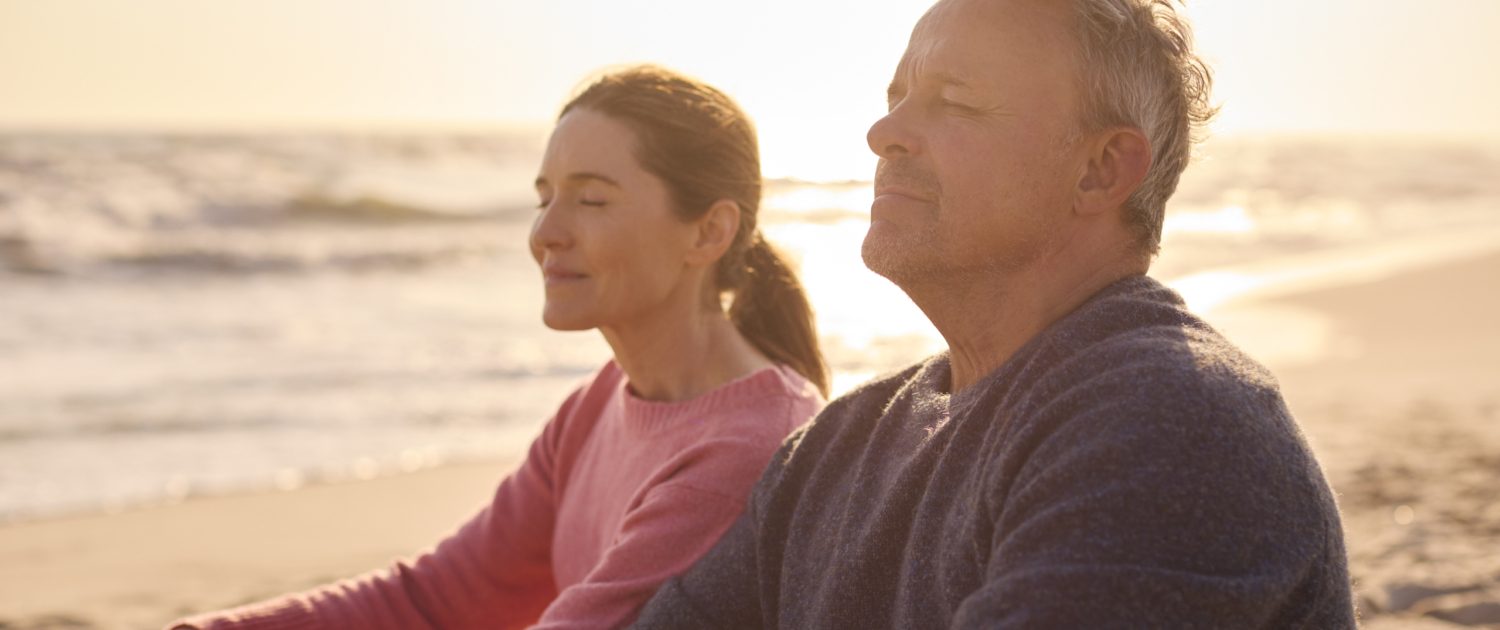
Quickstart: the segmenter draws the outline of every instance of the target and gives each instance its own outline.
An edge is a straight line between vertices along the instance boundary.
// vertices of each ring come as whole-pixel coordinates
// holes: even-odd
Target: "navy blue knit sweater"
[[[944,354],[868,384],[833,402],[815,421],[789,438],[758,482],[744,516],[699,564],[663,586],[636,622],[641,628],[1173,628],[1339,628],[1355,626],[1340,519],[1327,483],[1268,373],[1185,309],[1178,295],[1147,277],[1117,281],[1033,339],[999,369],[956,395],[949,395],[949,362]]]

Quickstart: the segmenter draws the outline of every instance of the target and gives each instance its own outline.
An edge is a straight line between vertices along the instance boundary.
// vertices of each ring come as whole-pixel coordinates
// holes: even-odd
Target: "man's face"
[[[870,227],[862,246],[865,265],[906,289],[1023,269],[1060,242],[1072,209],[1072,194],[1084,166],[1070,140],[1077,130],[1079,100],[1068,4],[1038,0],[942,0],[918,23],[893,79],[889,95],[889,113],[872,126],[866,138],[879,159]]]

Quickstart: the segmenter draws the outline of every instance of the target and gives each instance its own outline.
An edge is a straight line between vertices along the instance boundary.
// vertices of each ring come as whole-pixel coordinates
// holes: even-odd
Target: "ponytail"
[[[817,342],[812,310],[796,273],[783,256],[756,230],[743,256],[743,271],[729,311],[729,317],[740,333],[768,358],[775,362],[787,365],[807,379],[826,397],[829,393],[829,376],[827,366]]]

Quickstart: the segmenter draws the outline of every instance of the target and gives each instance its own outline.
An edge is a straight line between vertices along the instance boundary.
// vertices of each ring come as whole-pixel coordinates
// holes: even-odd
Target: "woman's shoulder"
[[[617,395],[622,388],[624,373],[614,360],[610,359],[601,366],[579,380],[557,408],[549,424],[554,431],[569,431],[573,429],[583,429],[586,434],[607,408],[610,399]]]
[[[595,397],[606,398],[615,394],[626,379],[622,369],[612,357],[579,381],[569,396],[569,400],[583,398],[591,398]]]
[[[778,364],[757,371],[725,386],[733,394],[732,399],[735,404],[725,405],[730,413],[750,419],[759,419],[763,425],[768,415],[775,415],[786,422],[778,424],[784,428],[783,435],[803,424],[824,407],[827,402],[816,386],[805,377],[789,366]]]

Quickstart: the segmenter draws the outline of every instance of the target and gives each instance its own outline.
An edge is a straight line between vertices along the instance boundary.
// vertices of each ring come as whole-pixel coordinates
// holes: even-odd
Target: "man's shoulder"
[[[1144,277],[1131,288],[1103,295],[1061,322],[1019,371],[1044,390],[1056,390],[1088,385],[1102,392],[1112,391],[1133,397],[1155,398],[1162,396],[1212,397],[1271,394],[1279,390],[1271,372],[1240,349],[1201,318],[1190,312],[1175,293],[1153,280]]]
[[[906,390],[917,389],[928,389],[925,382],[933,380],[934,371],[946,370],[946,354],[937,354],[925,358],[910,365],[874,377],[832,400],[818,417],[819,421],[826,417],[838,417],[864,414],[873,409],[881,413]]]
[[[1316,520],[1330,509],[1325,483],[1271,373],[1182,306],[1180,301],[1154,300],[1110,303],[1105,299],[1054,333],[1005,379],[995,380],[979,420],[997,434],[994,455],[999,462],[1028,462],[1028,470],[1037,474],[1056,468],[1087,476],[1111,470],[1155,470],[1162,476],[1156,483],[1181,485],[1175,491],[1194,493],[1209,487],[1229,500],[1271,485],[1282,491],[1280,506]]]
[[[809,434],[817,434],[828,440],[851,429],[851,424],[878,421],[898,399],[915,391],[926,392],[932,388],[932,382],[940,376],[938,372],[946,373],[946,354],[936,354],[901,368],[884,373],[858,385],[849,391],[831,400],[812,420],[795,430],[783,444],[783,457],[789,457],[807,438]]]
[[[1207,439],[1226,444],[1245,439],[1276,445],[1273,449],[1290,454],[1306,449],[1272,374],[1182,305],[1177,295],[1153,280],[1143,279],[1133,289],[1104,295],[1058,323],[1022,357],[986,383],[986,391],[972,398],[974,408],[1005,441],[1041,441],[1083,445],[1099,440],[1146,439],[1159,444],[1186,448],[1201,444]]]

